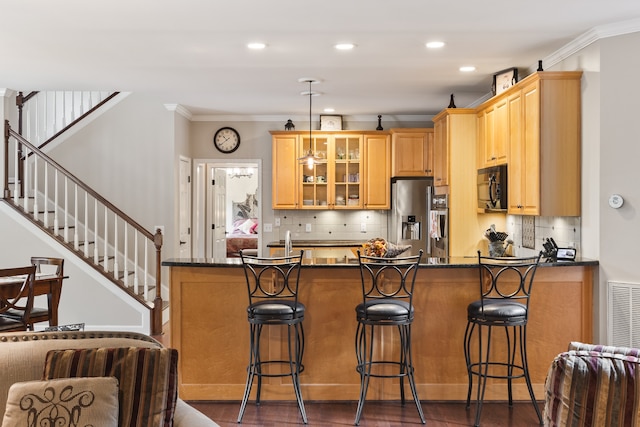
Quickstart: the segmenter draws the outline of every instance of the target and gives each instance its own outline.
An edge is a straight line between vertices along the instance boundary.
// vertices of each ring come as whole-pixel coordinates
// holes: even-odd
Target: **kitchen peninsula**
[[[170,268],[170,330],[171,346],[179,350],[179,393],[184,400],[240,400],[244,390],[249,352],[249,329],[246,318],[247,289],[240,259],[168,259],[161,264]],[[304,258],[300,281],[300,300],[306,305],[304,371],[301,375],[302,394],[306,400],[357,400],[360,386],[354,347],[356,323],[354,308],[361,300],[360,273],[356,258]],[[418,393],[423,400],[462,400],[466,399],[467,379],[462,342],[466,325],[466,306],[479,297],[477,259],[472,258],[426,259],[417,273],[415,300],[416,319],[413,325],[413,351]],[[541,263],[535,278],[528,331],[528,353],[533,385],[538,398],[542,398],[544,381],[551,362],[572,340],[592,342],[592,290],[597,261],[578,260],[574,262]],[[288,400],[292,398],[290,381],[280,378],[268,378],[263,385],[262,398],[268,400]],[[397,382],[372,381],[368,396],[372,400],[397,400]],[[275,328],[261,349],[276,357],[286,351],[286,341]],[[506,390],[503,383],[488,383],[486,400],[506,400]],[[524,381],[515,381],[514,395],[517,400],[529,399]],[[380,352],[390,352],[397,347],[381,340]]]

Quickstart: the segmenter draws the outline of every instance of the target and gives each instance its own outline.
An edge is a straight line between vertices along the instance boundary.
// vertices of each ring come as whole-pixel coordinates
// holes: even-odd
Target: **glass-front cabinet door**
[[[362,171],[361,167],[362,143],[362,135],[335,135],[333,139],[333,165],[332,182],[331,186],[334,205],[335,209],[361,209],[363,206],[361,179]]]
[[[362,197],[361,174],[362,135],[342,135],[323,133],[312,134],[311,143],[311,151],[322,160],[309,168],[306,164],[300,164],[300,172],[302,209],[361,209],[363,205]],[[300,152],[306,155],[310,149],[309,138],[302,136]]]
[[[322,161],[314,163],[310,168],[307,164],[300,164],[301,195],[302,205],[302,209],[327,209],[330,201],[329,197],[330,193],[328,186],[329,170],[329,164],[327,160],[329,147],[329,137],[326,135],[317,135],[312,135],[311,150]],[[304,157],[309,151],[309,136],[301,139],[301,152]]]

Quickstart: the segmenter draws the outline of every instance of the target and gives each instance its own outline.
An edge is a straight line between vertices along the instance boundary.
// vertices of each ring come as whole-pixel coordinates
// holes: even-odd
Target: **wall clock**
[[[240,144],[240,136],[238,132],[234,129],[230,127],[223,127],[216,131],[213,139],[213,143],[216,149],[225,154],[231,153],[235,151],[239,148]]]

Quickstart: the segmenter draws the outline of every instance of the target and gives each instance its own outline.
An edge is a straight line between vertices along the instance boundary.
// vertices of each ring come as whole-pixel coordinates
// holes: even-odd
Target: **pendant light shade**
[[[313,169],[313,166],[317,163],[322,162],[322,159],[316,156],[315,155],[312,148],[313,141],[312,138],[312,97],[320,94],[311,90],[311,85],[319,82],[318,80],[310,78],[299,79],[300,82],[309,83],[309,92],[302,92],[301,95],[309,96],[309,149],[305,156],[299,158],[300,164],[306,164],[309,169]]]

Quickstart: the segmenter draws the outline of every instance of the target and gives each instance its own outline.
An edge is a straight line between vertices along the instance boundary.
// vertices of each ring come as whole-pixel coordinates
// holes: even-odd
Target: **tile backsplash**
[[[358,240],[365,241],[372,238],[387,236],[387,211],[364,210],[352,211],[323,210],[315,211],[288,210],[274,211],[274,216],[280,220],[280,226],[273,229],[273,234],[276,240],[283,240],[287,230],[291,230],[292,240],[316,240],[320,239],[327,240]],[[311,231],[306,231],[309,226]]]
[[[507,215],[506,230],[510,239],[514,241],[514,255],[519,256],[527,256],[536,254],[543,249],[542,243],[549,237],[553,238],[560,247],[575,247],[580,256],[581,226],[580,217],[532,217],[511,215]],[[529,226],[533,218],[533,236],[534,248],[532,249],[523,246],[523,237],[525,244],[530,237]]]
[[[363,210],[353,211],[322,210],[316,211],[294,210],[279,210],[274,212],[274,217],[280,219],[280,227],[274,227],[272,235],[275,240],[283,240],[287,230],[291,230],[293,240],[359,240],[364,241],[377,237],[387,237],[388,233],[387,226],[388,211]],[[535,255],[543,249],[542,245],[546,238],[552,237],[560,247],[576,247],[580,256],[580,243],[581,239],[580,230],[581,225],[579,217],[528,217],[512,215],[507,215],[506,222],[506,231],[513,242],[512,255],[523,256]],[[534,249],[523,246],[523,236],[527,247],[531,245],[526,241],[532,238]],[[533,236],[530,230],[533,224]],[[522,234],[526,230],[526,237]],[[311,231],[306,231],[309,226]]]

